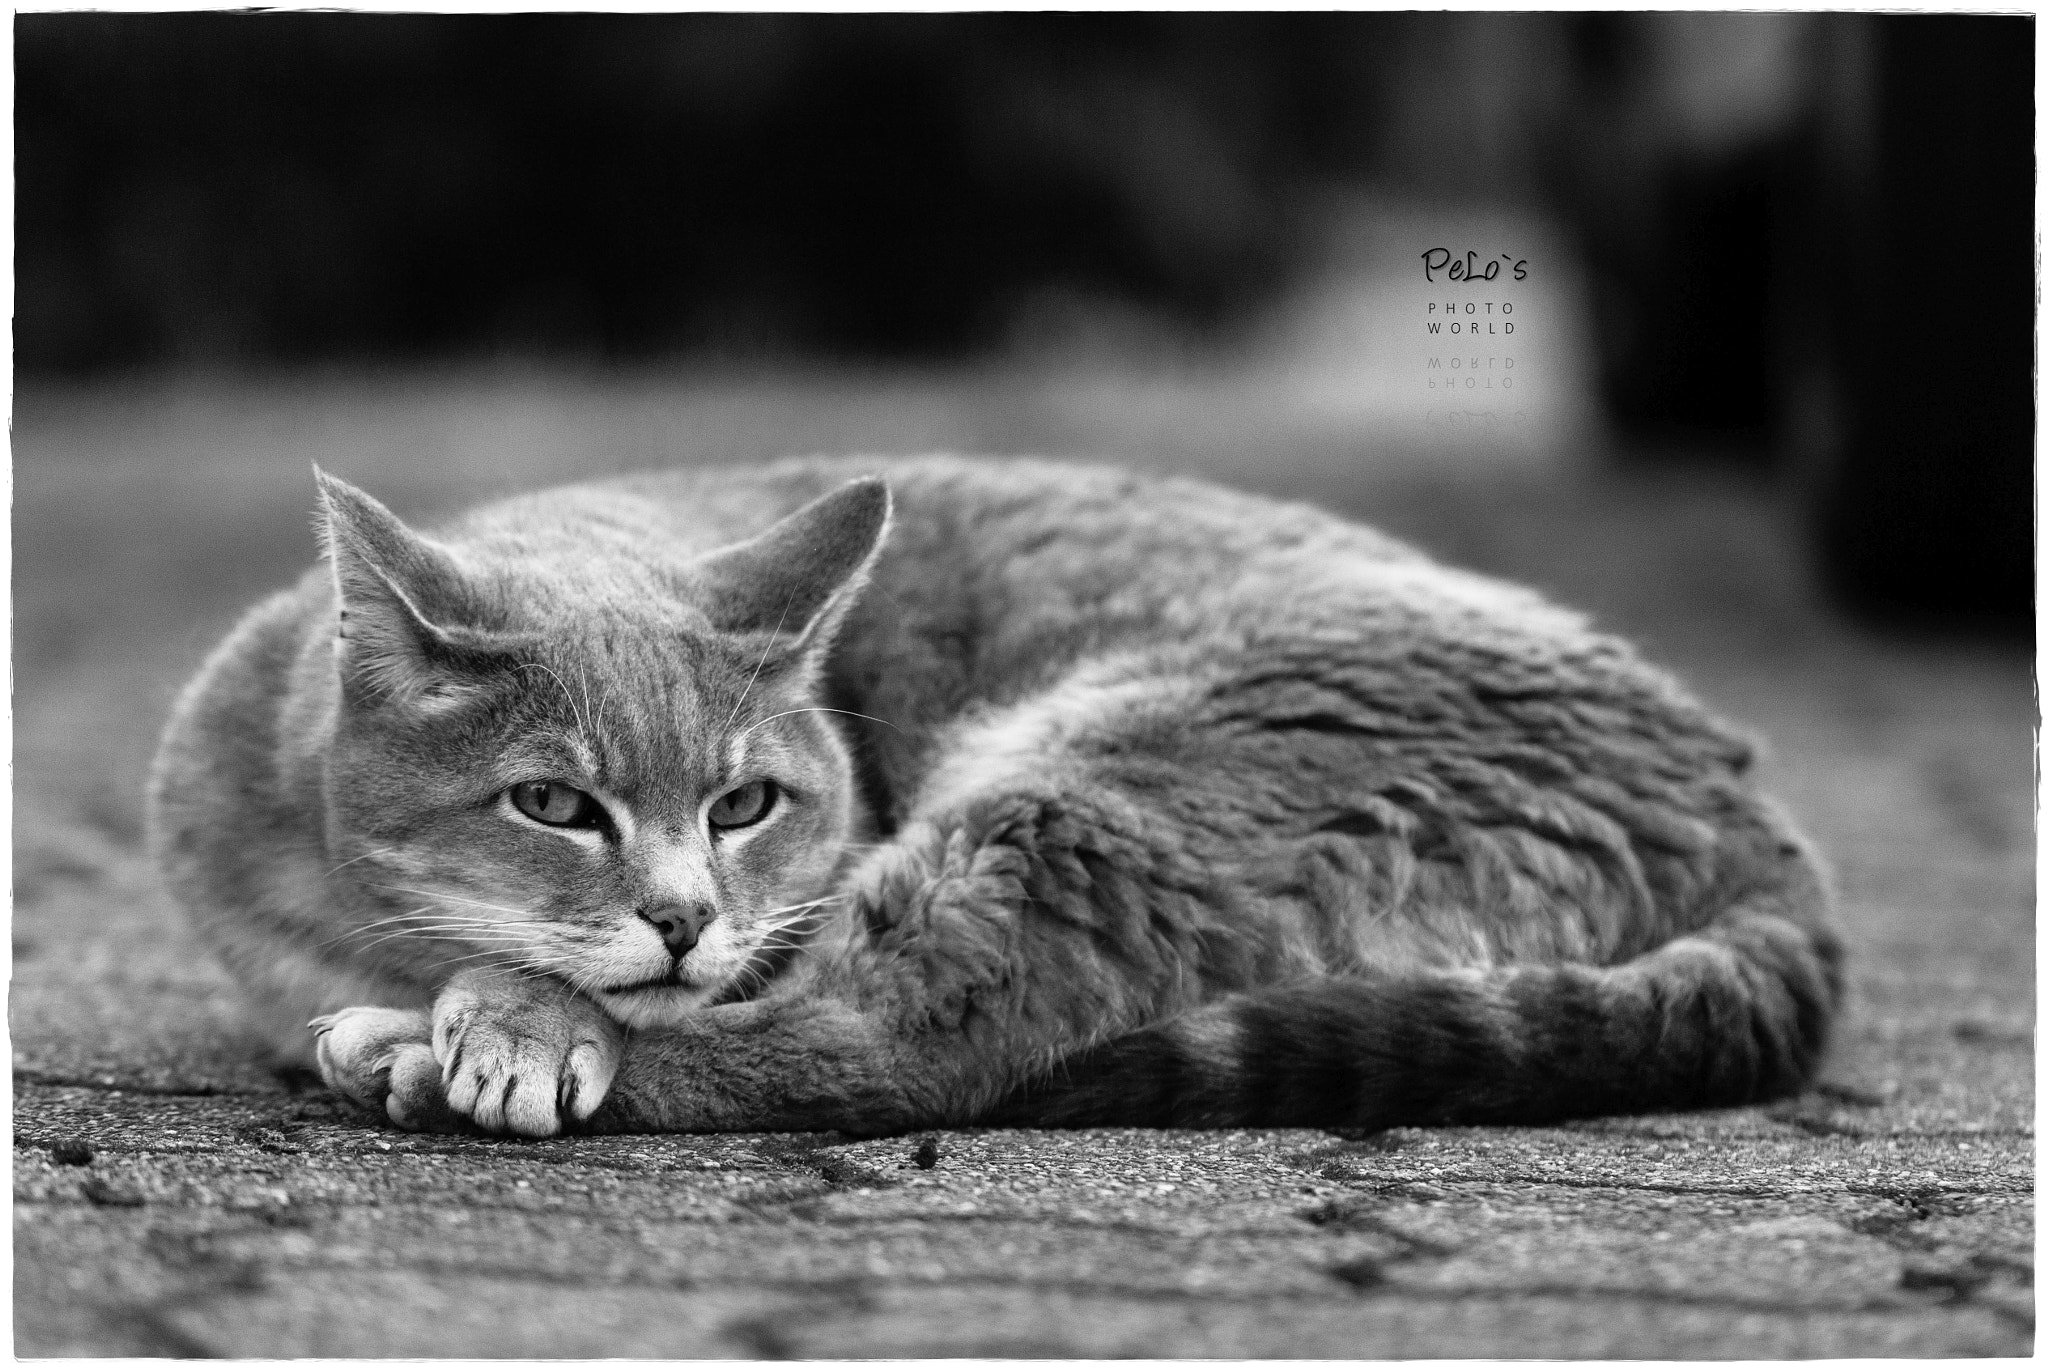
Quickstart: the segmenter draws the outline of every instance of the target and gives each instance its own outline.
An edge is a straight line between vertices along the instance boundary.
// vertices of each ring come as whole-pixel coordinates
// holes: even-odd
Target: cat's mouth
[[[737,973],[723,976],[703,973],[710,967],[693,964],[695,957],[677,963],[665,972],[614,985],[594,989],[593,996],[619,1020],[631,1026],[659,1026],[672,1023],[678,1015],[700,1008],[743,1001],[773,982],[795,957],[796,947],[785,945],[771,948],[756,947]]]
[[[614,1019],[629,1027],[654,1028],[672,1025],[689,1013],[705,1005],[714,996],[714,991],[704,986],[689,984],[665,976],[622,986],[596,990],[593,996]]]
[[[664,973],[647,979],[619,985],[605,986],[599,992],[613,995],[642,993],[665,989],[702,987],[690,983],[681,977],[681,966],[679,965]]]

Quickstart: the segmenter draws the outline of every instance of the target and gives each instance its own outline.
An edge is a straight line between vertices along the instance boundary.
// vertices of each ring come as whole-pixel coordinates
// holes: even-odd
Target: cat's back
[[[855,457],[795,458],[756,468],[704,468],[628,477],[498,506],[519,521],[530,521],[551,503],[554,516],[613,525],[630,516],[648,543],[688,556],[744,538],[850,479],[879,474],[890,486],[895,517],[861,616],[906,618],[936,632],[1037,639],[1067,623],[1101,641],[1159,630],[1173,636],[1237,621],[1272,623],[1276,612],[1347,602],[1407,603],[1427,616],[1440,612],[1542,631],[1571,633],[1582,620],[1546,604],[1530,591],[1443,566],[1395,538],[1309,505],[1270,499],[1197,480],[1057,461],[947,457]]]
[[[879,474],[890,487],[895,516],[884,559],[906,580],[920,567],[943,567],[949,582],[971,562],[1014,569],[1025,563],[1047,577],[1145,579],[1171,564],[1184,584],[1239,569],[1268,555],[1314,549],[1388,561],[1421,562],[1422,554],[1392,538],[1303,504],[1272,500],[1192,479],[1150,475],[1113,467],[1027,459],[841,456],[786,459],[758,467],[705,467],[625,477],[559,492],[573,501],[535,495],[496,506],[529,521],[549,503],[581,520],[617,521],[628,500],[645,501],[644,530],[669,537],[687,553],[710,549],[748,535],[851,479]]]
[[[1196,480],[1045,460],[845,456],[788,459],[755,467],[703,467],[631,476],[528,494],[489,505],[439,530],[523,575],[586,581],[603,597],[627,600],[655,589],[691,558],[744,539],[854,478],[879,474],[890,486],[894,512],[887,541],[841,638],[837,667],[857,694],[885,675],[929,681],[933,717],[969,700],[1012,696],[1043,685],[1089,654],[1276,636],[1374,638],[1397,652],[1412,640],[1498,641],[1508,650],[1563,648],[1587,641],[1584,620],[1526,589],[1438,564],[1392,537],[1308,505],[1273,500]]]

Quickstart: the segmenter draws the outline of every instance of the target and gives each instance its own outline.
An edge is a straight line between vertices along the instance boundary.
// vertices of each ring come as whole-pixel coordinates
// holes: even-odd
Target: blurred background
[[[1795,1117],[1837,1163],[1978,1185],[1987,1143],[2023,1151],[2034,1114],[2033,19],[2018,17],[1775,14],[441,15],[71,12],[16,17],[12,1039],[18,1106],[97,1109],[116,1087],[150,1100],[138,1141],[107,1144],[111,1174],[140,1146],[217,1152],[179,1094],[278,1095],[234,1033],[224,977],[169,908],[143,850],[141,789],[177,689],[246,606],[312,564],[313,461],[423,521],[491,495],[619,471],[820,451],[1027,453],[1125,462],[1323,503],[1469,567],[1537,586],[1640,643],[1709,703],[1770,739],[1764,776],[1837,867],[1855,1005],[1837,1057],[1865,1111]],[[356,1270],[394,1271],[435,1310],[301,1319],[302,1339],[263,1340],[264,1309],[316,1304],[197,1293],[245,1264],[180,1243],[212,1196],[152,1189],[147,1208],[97,1207],[62,1178],[18,1199],[17,1322],[22,1354],[339,1353],[320,1326],[428,1326],[415,1350],[461,1355],[470,1276],[384,1232],[447,1231],[398,1212],[382,1171],[368,1199],[320,1186],[304,1220],[234,1237],[286,1297],[349,1298]],[[1972,1263],[1885,1294],[1968,1316],[1988,1275]],[[1641,1124],[1718,1167],[1746,1124]],[[1789,1123],[1770,1123],[1803,1202],[1827,1205]],[[1913,1178],[1897,1244],[1920,1251],[1936,1199]],[[1660,1297],[1700,1281],[1630,1253]],[[472,1305],[550,1308],[521,1282]]]
[[[803,446],[1009,443],[1197,464],[1259,464],[1261,437],[1307,442],[1332,471],[1710,460],[1772,476],[1803,521],[1827,587],[1845,607],[1946,625],[2030,630],[2033,20],[2019,17],[1770,14],[66,15],[17,18],[17,375],[24,412],[83,383],[241,382],[376,386],[432,373],[518,398],[551,386],[728,387],[786,415],[796,383],[826,418],[771,430]],[[1422,253],[1524,260],[1515,402],[1489,411],[1427,389]],[[918,392],[888,408],[1005,409],[1000,419],[829,420],[891,384]]]
[[[629,469],[823,450],[1024,453],[1116,460],[1324,502],[1464,563],[1551,589],[1685,669],[1710,697],[1780,733],[1851,710],[1867,742],[1921,699],[1963,698],[1967,669],[2022,719],[1981,744],[2025,759],[2032,574],[2033,19],[1839,14],[1416,14],[450,15],[67,12],[16,17],[15,628],[17,780],[73,795],[45,815],[132,842],[141,772],[174,689],[245,604],[309,563],[312,460],[423,518],[494,493]],[[1969,764],[1902,758],[1944,804]]]

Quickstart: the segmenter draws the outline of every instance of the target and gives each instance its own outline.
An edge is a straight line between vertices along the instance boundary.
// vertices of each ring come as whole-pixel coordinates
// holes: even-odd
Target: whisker
[[[749,952],[751,957],[805,949],[810,943],[807,933],[784,935],[784,929],[777,929],[762,937]]]
[[[425,940],[465,940],[468,929],[435,927],[405,928],[386,932],[365,945],[375,945],[387,940],[403,937],[409,937]]]
[[[453,923],[425,923],[402,926],[383,930],[381,935],[388,936],[421,935],[429,933],[459,935],[506,940],[527,940],[531,939],[509,929],[461,922]]]
[[[507,952],[523,967],[539,972],[551,972],[559,967],[572,966],[577,958],[571,954],[557,950],[532,947],[519,947]]]
[[[751,996],[754,992],[767,986],[778,967],[771,963],[784,952],[798,947],[776,944],[765,940],[750,955],[733,981],[733,987],[741,996]]]
[[[402,924],[394,927],[388,922],[374,924],[345,933],[322,944],[330,945],[375,932],[382,932],[380,939],[406,935],[421,935],[429,933],[463,933],[476,936],[496,936],[507,939],[516,939],[531,936],[525,929],[509,925],[467,920],[445,921],[425,921],[417,919],[405,919]]]
[[[738,738],[743,738],[757,728],[782,717],[811,712],[823,712],[840,714],[860,718],[890,727],[894,730],[902,730],[886,720],[849,710],[823,707],[811,707],[784,711],[759,720],[738,734]]]
[[[444,965],[452,965],[492,957],[499,957],[504,958],[514,956],[513,952],[500,948],[493,948],[461,956],[453,957],[440,962]]]
[[[347,929],[335,936],[319,944],[324,947],[334,945],[353,937],[363,935],[398,922],[431,916],[429,909],[423,907],[410,912],[378,919],[358,927]]]
[[[754,948],[754,955],[777,955],[783,951],[801,951],[806,944],[801,941],[765,941]]]
[[[769,915],[809,909],[843,901],[848,896],[841,894],[783,906],[760,910],[765,915]]]
[[[354,931],[361,931],[400,922],[428,920],[454,922],[486,926],[515,925],[506,923],[503,919],[477,917],[441,908],[437,905],[424,905],[419,908],[402,913],[386,916],[361,925]]]
[[[583,697],[584,715],[585,719],[596,719],[596,714],[591,710],[588,689],[588,682],[584,662],[578,662],[577,669],[580,689]],[[598,741],[595,723],[591,721],[588,741],[594,748]]]
[[[438,891],[365,883],[363,887],[368,887],[442,900],[504,913],[523,920],[527,917],[523,910]]]
[[[459,937],[443,935],[430,935],[419,936],[417,940],[423,942],[446,942],[464,945],[471,944]],[[350,955],[362,955],[387,941],[395,938],[385,937],[350,948]]]
[[[755,669],[723,728],[729,729],[750,693],[780,633],[788,612],[792,606],[797,587],[793,585],[784,607],[758,661]]]
[[[570,963],[562,977],[573,990],[587,995],[598,991],[600,987],[595,983],[594,972],[587,967],[580,967]]]
[[[564,969],[565,973],[573,971],[573,958],[560,954],[535,955],[530,952],[521,954],[518,958],[520,967],[546,974],[549,979],[565,977],[553,973],[559,969]]]
[[[418,929],[408,928],[390,932],[352,949],[352,953],[360,953],[385,942],[401,938],[454,942],[472,946],[484,940],[498,940],[514,950],[534,944],[516,937],[497,936],[468,929]]]
[[[343,869],[360,861],[387,854],[399,848],[393,846],[368,851],[343,862],[325,873],[324,877],[330,877]]]
[[[558,673],[545,664],[534,662],[528,662],[519,664],[518,669],[535,669],[542,670],[554,679],[564,696],[577,720],[579,734],[589,737],[589,729],[574,697]]]
[[[787,921],[767,925],[762,931],[763,938],[792,932],[800,936],[807,936],[815,929],[804,926],[804,919],[794,919]]]
[[[466,922],[419,924],[389,929],[384,935],[399,936],[432,932],[492,938],[529,943],[539,940],[539,936],[522,928],[507,926],[478,925]]]
[[[787,920],[800,920],[814,915],[818,909],[832,907],[845,901],[844,897],[830,897],[775,908],[762,910],[764,915],[771,916],[787,914]]]
[[[769,950],[796,949],[809,945],[811,940],[808,930],[792,932],[788,929],[772,929],[753,944],[750,954]]]
[[[399,933],[430,928],[523,936],[545,935],[548,924],[515,919],[480,917],[441,908],[435,905],[425,906],[375,919],[342,932],[324,944],[330,944],[389,928]]]
[[[809,938],[815,929],[799,927],[797,924],[785,923],[767,928],[762,934],[763,943],[774,938],[793,938],[790,944],[797,944]]]

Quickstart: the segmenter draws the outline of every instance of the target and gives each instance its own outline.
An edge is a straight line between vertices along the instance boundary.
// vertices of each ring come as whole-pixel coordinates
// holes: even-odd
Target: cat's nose
[[[716,913],[709,906],[699,903],[669,903],[640,911],[639,915],[659,932],[672,957],[679,959],[695,946],[704,927],[714,919]]]

